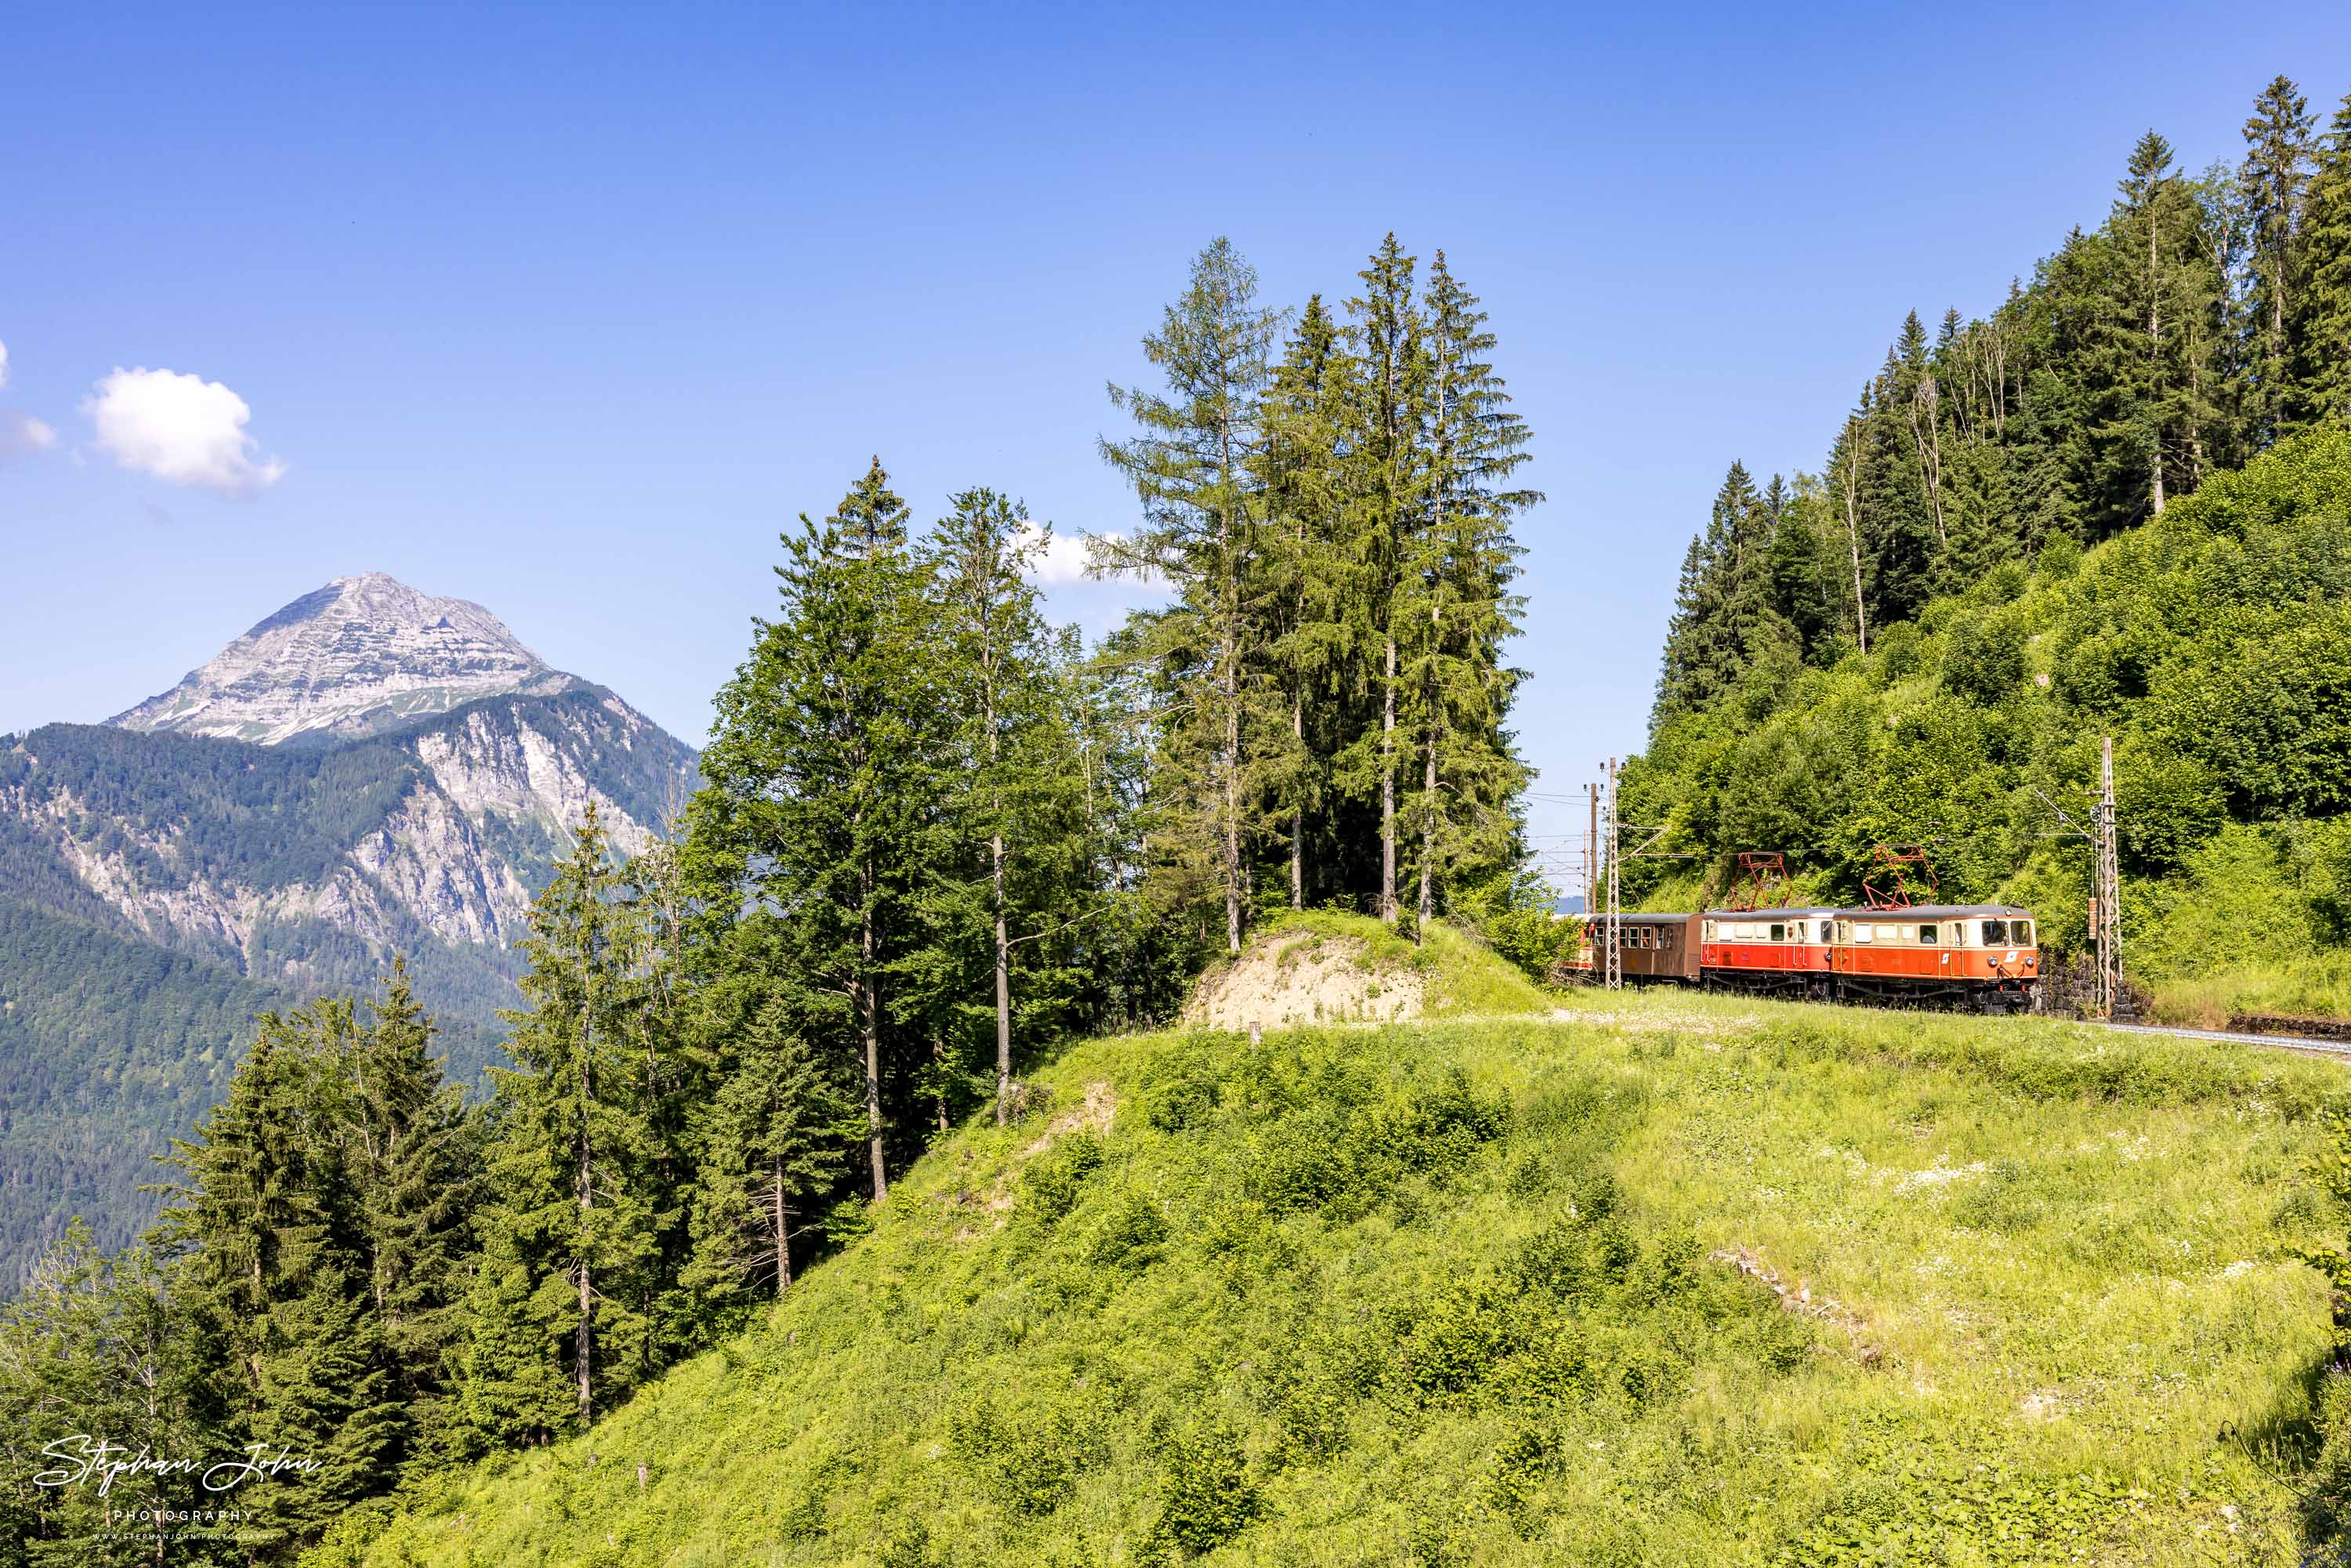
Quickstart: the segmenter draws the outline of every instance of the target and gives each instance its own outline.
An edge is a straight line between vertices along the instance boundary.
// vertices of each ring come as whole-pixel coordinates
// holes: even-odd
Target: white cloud
[[[5,387],[7,376],[7,351],[5,342],[0,342],[0,387]]]
[[[1023,544],[1033,551],[1026,576],[1041,587],[1067,586],[1085,581],[1089,550],[1088,537],[1082,533],[1049,532],[1047,526],[1031,524],[1023,528]]]
[[[54,429],[39,419],[12,411],[0,410],[0,458],[14,457],[48,449],[56,444],[57,437]]]
[[[82,407],[93,423],[97,446],[121,465],[176,485],[202,486],[231,495],[249,495],[275,484],[287,469],[282,461],[259,456],[256,441],[244,431],[252,413],[246,403],[225,385],[163,369],[118,369],[99,382]]]

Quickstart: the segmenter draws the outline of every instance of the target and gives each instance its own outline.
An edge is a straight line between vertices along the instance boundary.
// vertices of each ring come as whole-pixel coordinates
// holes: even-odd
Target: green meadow
[[[2289,1250],[2340,1233],[2345,1220],[2311,1173],[2351,1082],[2334,1062],[2052,1024],[1585,991],[1520,1017],[1267,1033],[1169,1032],[1089,1041],[1033,1075],[1017,1124],[964,1127],[895,1186],[868,1233],[807,1272],[765,1325],[681,1367],[579,1438],[447,1477],[350,1517],[310,1561],[335,1564],[1104,1564],[1167,1562],[1342,1563],[2287,1563],[2331,1527],[2303,1500],[2320,1447],[2319,1392],[2332,1341],[2325,1284]]]

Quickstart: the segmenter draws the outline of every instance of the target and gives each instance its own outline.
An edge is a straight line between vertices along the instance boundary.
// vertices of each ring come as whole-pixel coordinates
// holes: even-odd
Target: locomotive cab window
[[[1835,925],[1834,921],[1824,919],[1819,922],[1818,941],[1824,946],[1833,942]]]
[[[1786,941],[1786,927],[1784,924],[1774,924],[1770,926],[1768,940],[1775,944]]]
[[[2011,940],[2019,946],[2029,946],[2034,944],[2033,925],[2030,920],[2020,920],[2011,923]]]
[[[1918,926],[1918,940],[1921,945],[1936,945],[1938,940],[1937,925],[1928,924]]]
[[[2010,939],[2008,922],[2003,919],[1986,919],[1981,924],[1981,937],[1984,946],[2000,946],[2007,945]]]

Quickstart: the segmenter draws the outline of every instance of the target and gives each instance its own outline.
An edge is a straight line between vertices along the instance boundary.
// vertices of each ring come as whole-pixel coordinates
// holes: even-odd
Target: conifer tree
[[[642,911],[626,899],[601,814],[591,800],[573,834],[571,848],[533,907],[530,935],[521,946],[531,965],[518,983],[528,1008],[508,1014],[513,1069],[491,1069],[498,1106],[488,1175],[499,1204],[488,1223],[516,1234],[533,1282],[530,1309],[551,1353],[562,1347],[573,1396],[573,1417],[584,1426],[596,1410],[601,1368],[608,1405],[649,1326],[641,1310],[643,1280],[656,1258],[652,1231],[656,1205],[645,1101],[632,1035],[644,999],[645,929]]]
[[[705,1132],[701,1178],[694,1207],[695,1254],[688,1282],[720,1314],[747,1300],[748,1288],[765,1276],[779,1301],[792,1282],[791,1241],[808,1200],[829,1190],[838,1176],[841,1152],[862,1134],[862,1107],[839,1071],[839,1056],[829,1057],[809,1041],[788,998],[771,997],[747,1018],[728,1051],[726,1075]]]
[[[1378,723],[1346,749],[1341,760],[1351,781],[1368,781],[1377,794],[1381,854],[1375,913],[1391,925],[1397,919],[1398,776],[1404,761],[1398,707],[1404,693],[1400,641],[1408,630],[1396,622],[1409,547],[1425,513],[1426,485],[1420,434],[1426,394],[1426,333],[1415,286],[1416,257],[1405,254],[1391,231],[1359,274],[1364,292],[1348,299],[1350,349],[1361,365],[1365,392],[1357,405],[1360,425],[1352,439],[1364,515],[1353,554],[1359,601],[1368,618],[1365,639],[1380,651],[1373,678],[1379,701]]]
[[[523,1236],[507,1222],[502,1207],[493,1207],[481,1214],[479,1249],[468,1260],[463,1301],[464,1335],[457,1359],[457,1386],[453,1453],[477,1452],[502,1446],[538,1446],[569,1428],[577,1416],[576,1387],[566,1377],[552,1337],[539,1282],[526,1254]]]
[[[1264,575],[1273,629],[1268,656],[1289,712],[1288,740],[1266,781],[1287,829],[1289,906],[1303,910],[1307,902],[1309,817],[1329,799],[1329,732],[1344,723],[1338,711],[1345,694],[1364,684],[1352,665],[1360,653],[1360,617],[1353,613],[1356,565],[1351,553],[1360,516],[1351,440],[1362,393],[1360,368],[1343,343],[1341,329],[1318,293],[1311,298],[1271,378],[1259,485],[1265,497]]]
[[[1256,748],[1262,700],[1253,679],[1268,639],[1257,568],[1262,507],[1250,477],[1263,441],[1262,402],[1280,314],[1258,303],[1256,274],[1227,238],[1218,237],[1195,258],[1188,286],[1144,344],[1146,357],[1165,377],[1166,390],[1110,388],[1113,405],[1141,427],[1131,440],[1099,442],[1100,453],[1134,487],[1144,516],[1132,537],[1106,540],[1100,563],[1111,573],[1160,577],[1175,591],[1175,611],[1150,621],[1146,654],[1176,672],[1180,699],[1167,735],[1205,757],[1192,788],[1197,799],[1188,853],[1213,864],[1223,905],[1226,949],[1238,953],[1249,894],[1245,849],[1257,788]]]
[[[129,1449],[167,1456],[216,1451],[229,1441],[199,1325],[169,1293],[166,1270],[142,1247],[110,1259],[100,1253],[86,1223],[77,1218],[0,1309],[0,1550],[15,1562],[120,1567],[161,1562],[181,1530],[164,1518],[216,1501],[193,1476],[142,1471],[120,1475],[103,1496],[95,1486],[47,1486],[39,1479],[60,1463],[49,1446],[103,1437]],[[155,1520],[147,1534],[126,1521]]]
[[[2309,176],[2314,120],[2305,99],[2294,82],[2280,74],[2262,91],[2241,132],[2249,149],[2238,176],[2252,248],[2251,305],[2258,347],[2255,356],[2253,436],[2259,445],[2273,438],[2283,413],[2289,363],[2288,319],[2299,307],[2303,206]]]
[[[354,1501],[377,1490],[399,1456],[408,1423],[368,1285],[368,1234],[347,1132],[353,1121],[351,1064],[360,1049],[360,1028],[351,1001],[329,998],[286,1015],[265,1015],[253,1052],[232,1078],[229,1096],[170,1157],[183,1173],[155,1233],[159,1250],[174,1260],[173,1296],[193,1321],[222,1400],[224,1429],[234,1444],[310,1460],[315,1469],[256,1483],[244,1500],[281,1532],[277,1555],[307,1543]]]
[[[810,1040],[859,1059],[867,1121],[868,1176],[876,1202],[886,1197],[892,1104],[911,1105],[922,1045],[911,1020],[899,1018],[890,988],[924,938],[920,904],[946,856],[940,770],[948,706],[941,693],[925,575],[906,547],[906,509],[877,460],[827,520],[785,535],[778,619],[758,622],[751,653],[717,698],[718,724],[702,763],[705,784],[689,807],[684,872],[700,911],[695,941],[716,962],[763,965],[771,983],[809,991]]]
[[[1008,1121],[1013,1066],[1013,925],[1016,915],[1065,911],[1067,899],[1085,896],[1080,814],[1084,807],[1071,790],[1070,748],[1053,677],[1053,650],[1036,589],[1025,577],[1048,534],[1031,528],[1024,505],[977,486],[951,497],[952,513],[939,523],[925,559],[934,586],[943,695],[960,721],[948,737],[950,794],[945,808],[969,843],[984,844],[998,1121]]]
[[[2308,190],[2301,239],[2305,279],[2294,307],[2292,419],[2295,429],[2351,423],[2351,94],[2347,94],[2333,116]]]
[[[381,1334],[411,1424],[434,1428],[451,1379],[460,1331],[461,1268],[471,1245],[471,1222],[478,1194],[478,1150],[458,1087],[445,1079],[441,1060],[430,1053],[434,1028],[414,997],[403,962],[396,957],[367,1026],[353,1040],[346,1134],[365,1254],[368,1304]]]
[[[1409,695],[1423,777],[1406,807],[1419,825],[1416,914],[1423,925],[1436,914],[1438,878],[1458,864],[1490,873],[1510,862],[1520,847],[1513,803],[1527,776],[1504,727],[1518,676],[1501,662],[1501,646],[1518,631],[1520,600],[1510,591],[1521,550],[1510,532],[1511,520],[1541,497],[1511,486],[1512,476],[1528,460],[1530,434],[1489,359],[1497,342],[1475,296],[1458,283],[1440,250],[1431,264],[1426,295],[1427,392],[1422,443],[1426,516],[1409,541],[1392,622],[1411,639],[1401,674]]]

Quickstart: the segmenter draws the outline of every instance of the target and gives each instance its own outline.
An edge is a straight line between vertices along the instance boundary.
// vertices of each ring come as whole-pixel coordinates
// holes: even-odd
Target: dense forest
[[[2241,163],[2189,174],[2154,131],[2131,148],[2111,211],[2095,230],[2075,230],[1984,319],[1947,312],[1931,329],[1913,312],[1834,434],[1820,472],[1762,481],[1733,463],[1686,559],[1646,753],[1626,768],[1623,816],[1666,832],[1624,869],[1635,894],[1664,904],[1719,894],[1739,852],[1782,852],[1806,892],[1852,900],[1879,843],[1926,845],[1947,893],[2032,904],[2061,946],[2082,940],[2087,884],[2084,790],[2096,777],[2098,736],[2116,737],[2128,962],[2157,980],[2191,981],[2199,964],[2297,956],[2340,940],[2334,819],[2351,800],[2335,662],[2346,592],[2346,426],[2351,424],[2351,97],[2323,128],[2295,84],[2279,78],[2255,99]],[[2192,953],[2250,908],[2262,940]],[[2226,898],[2192,935],[2174,912]],[[2242,999],[2294,1000],[2268,981],[2247,980]]]
[[[0,1316],[0,1399],[13,1465],[0,1505],[0,1562],[150,1562],[164,1545],[156,1534],[94,1535],[108,1507],[200,1507],[208,1500],[187,1475],[126,1475],[110,1492],[34,1486],[45,1445],[89,1431],[159,1453],[253,1449],[305,1462],[235,1494],[251,1515],[213,1542],[176,1533],[180,1561],[285,1562],[360,1500],[457,1463],[580,1430],[649,1379],[780,1299],[810,1260],[866,1228],[896,1175],[957,1121],[1021,1110],[1023,1066],[1070,1039],[1172,1015],[1191,977],[1272,911],[1343,908],[1374,915],[1406,940],[1440,918],[1549,917],[1525,863],[1506,643],[1519,622],[1513,519],[1538,497],[1514,485],[1531,434],[1510,407],[1483,311],[1438,252],[1425,269],[1389,235],[1343,303],[1274,308],[1228,242],[1209,245],[1144,348],[1156,383],[1112,392],[1124,429],[1101,444],[1140,505],[1134,528],[1094,543],[1095,570],[1153,577],[1167,593],[1095,649],[1046,622],[1028,570],[1047,533],[1015,498],[982,486],[956,493],[925,530],[877,458],[829,514],[785,532],[774,618],[756,623],[675,838],[623,861],[591,806],[536,904],[502,1068],[471,1108],[449,1079],[415,978],[397,967],[371,999],[331,998],[263,1015],[251,1053],[159,1181],[168,1206],[144,1247],[115,1257],[78,1228]],[[316,780],[317,756],[284,763],[287,789]],[[262,786],[225,775],[225,799]]]

